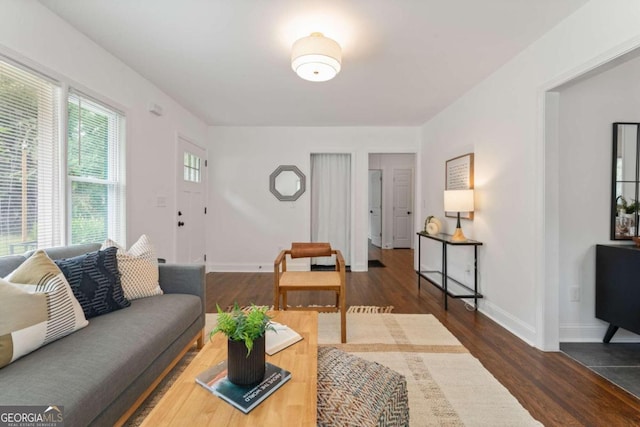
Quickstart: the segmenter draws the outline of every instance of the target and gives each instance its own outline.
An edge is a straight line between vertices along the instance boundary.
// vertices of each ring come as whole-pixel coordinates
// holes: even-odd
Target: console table
[[[428,234],[424,232],[418,232],[418,269],[417,273],[418,277],[418,292],[420,289],[422,277],[444,293],[444,306],[446,311],[448,308],[448,297],[455,298],[473,298],[476,311],[477,309],[477,299],[484,297],[477,291],[478,268],[477,257],[478,247],[484,244],[478,241],[468,239],[463,242],[455,242],[451,240],[452,236],[444,233],[436,234]],[[474,261],[473,265],[474,279],[474,284],[472,289],[459,281],[454,279],[447,274],[448,261],[447,252],[448,246],[469,246],[474,248]],[[442,247],[442,265],[441,270],[420,270],[421,258],[421,247],[423,238],[429,239],[440,243]]]

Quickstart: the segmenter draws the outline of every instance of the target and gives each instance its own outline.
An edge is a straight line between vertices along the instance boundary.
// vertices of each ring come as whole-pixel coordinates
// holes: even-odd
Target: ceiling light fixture
[[[293,44],[292,49],[291,62],[292,68],[301,78],[309,81],[320,82],[331,80],[341,71],[341,48],[339,44],[332,39],[325,37],[322,33],[314,32],[310,36],[304,37],[298,40]]]

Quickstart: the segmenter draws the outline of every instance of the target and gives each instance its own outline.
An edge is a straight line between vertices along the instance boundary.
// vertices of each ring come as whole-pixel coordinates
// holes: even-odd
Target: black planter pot
[[[252,385],[258,383],[264,379],[265,369],[265,337],[263,336],[254,340],[252,352],[247,356],[247,349],[244,341],[238,341],[228,340],[228,358],[227,362],[228,368],[228,379],[233,383],[239,385]]]

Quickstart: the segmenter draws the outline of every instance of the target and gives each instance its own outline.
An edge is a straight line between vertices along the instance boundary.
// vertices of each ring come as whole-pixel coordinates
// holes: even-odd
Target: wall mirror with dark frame
[[[271,193],[281,201],[295,201],[305,192],[306,182],[306,177],[296,166],[290,165],[280,165],[270,176],[269,183]]]
[[[627,123],[619,122],[613,124],[612,190],[611,213],[611,240],[628,240],[638,235],[638,207],[640,180],[639,148],[640,144],[640,123]]]

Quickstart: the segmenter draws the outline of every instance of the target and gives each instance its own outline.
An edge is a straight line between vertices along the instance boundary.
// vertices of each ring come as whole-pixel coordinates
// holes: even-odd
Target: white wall
[[[367,270],[368,190],[368,153],[417,153],[419,148],[419,127],[336,127],[327,128],[307,127],[209,127],[209,204],[212,214],[209,220],[210,227],[207,232],[208,269],[215,271],[272,271],[273,261],[280,250],[289,247],[292,241],[308,241],[310,237],[310,193],[309,182],[311,153],[352,153],[352,185],[353,205],[351,262],[353,271]],[[296,165],[307,177],[307,190],[296,202],[280,202],[269,191],[269,175],[280,165]],[[296,268],[306,268],[299,264]]]
[[[636,58],[603,73],[572,85],[560,91],[559,138],[559,185],[560,223],[559,243],[561,264],[559,273],[560,293],[560,341],[602,341],[607,324],[595,318],[595,244],[608,243],[610,235],[611,180],[612,144],[612,122],[640,122],[640,59]],[[580,291],[580,302],[570,302],[570,287],[578,287]],[[640,338],[636,335],[620,331],[614,338],[619,341],[629,337]],[[579,161],[575,160],[579,152]]]
[[[70,81],[77,87],[124,110],[126,114],[127,142],[127,226],[128,245],[132,243],[143,233],[148,233],[157,248],[158,256],[166,258],[170,261],[174,259],[176,210],[175,200],[176,136],[178,132],[201,144],[205,143],[207,127],[204,122],[187,111],[148,81],[34,0],[0,0],[0,14],[3,18],[0,28],[0,53],[63,81]],[[159,103],[164,108],[164,114],[161,118],[150,114],[147,107],[149,102]],[[167,197],[166,207],[157,207],[157,197]]]
[[[640,44],[640,2],[633,0],[592,0],[430,121],[423,126],[423,146],[421,162],[424,181],[435,185],[425,185],[422,194],[424,205],[423,216],[433,212],[442,212],[443,166],[446,159],[471,151],[475,152],[475,180],[477,211],[472,226],[468,221],[463,224],[466,236],[485,242],[481,250],[481,291],[487,298],[481,302],[481,310],[523,339],[541,348],[552,350],[557,349],[557,339],[545,333],[547,324],[554,324],[558,330],[558,312],[552,308],[559,295],[557,277],[546,280],[545,255],[554,251],[545,240],[545,221],[553,221],[551,217],[545,218],[545,167],[544,92],[549,89]]]
[[[413,183],[415,188],[415,178],[416,154],[382,154],[376,153],[369,156],[369,169],[378,169],[382,171],[382,247],[386,249],[390,249],[394,247],[393,242],[394,231],[393,227],[394,223],[393,218],[394,188],[393,177],[394,169],[407,169],[411,170]],[[420,218],[415,218],[415,207],[411,210],[414,214],[414,223],[420,223]],[[414,247],[414,240],[412,240],[411,247]],[[415,230],[412,230],[412,237]]]

